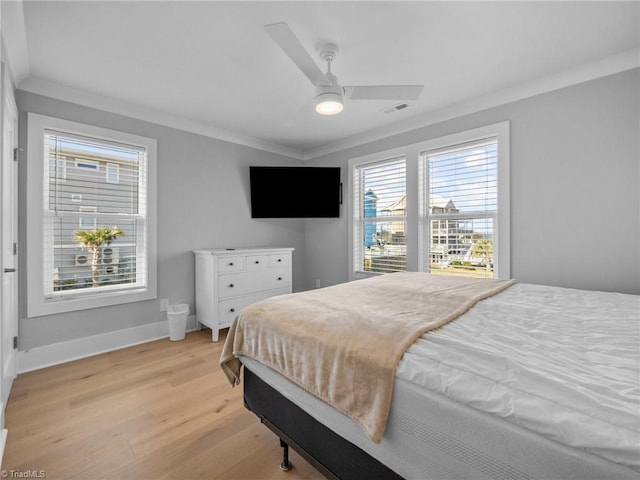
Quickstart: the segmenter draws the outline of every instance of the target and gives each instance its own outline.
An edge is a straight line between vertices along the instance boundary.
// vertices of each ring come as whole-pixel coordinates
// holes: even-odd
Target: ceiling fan
[[[316,112],[325,115],[333,115],[341,112],[344,107],[344,99],[355,100],[415,100],[421,95],[424,85],[382,85],[360,86],[341,86],[338,82],[337,78],[331,71],[331,64],[336,58],[339,52],[337,45],[331,43],[323,45],[320,51],[320,58],[327,63],[327,72],[323,73],[286,23],[282,22],[264,26],[266,30],[271,37],[307,77],[316,88],[314,101]]]

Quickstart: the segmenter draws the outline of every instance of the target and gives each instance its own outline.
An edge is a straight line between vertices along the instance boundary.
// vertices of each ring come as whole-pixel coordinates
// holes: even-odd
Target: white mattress
[[[394,388],[394,398],[387,428],[381,444],[373,444],[354,422],[268,368],[249,358],[240,358],[245,365],[314,417],[406,478],[427,479],[577,479],[598,478],[637,479],[640,450],[639,405],[640,297],[521,284],[517,284],[501,294],[481,302],[463,316],[439,330],[426,335],[410,347],[399,365]]]
[[[462,317],[438,331],[425,335],[407,350],[397,369],[398,377],[467,405],[498,416],[562,444],[583,449],[609,460],[627,465],[640,471],[640,296],[597,292],[524,284],[516,284],[500,294],[481,302]]]

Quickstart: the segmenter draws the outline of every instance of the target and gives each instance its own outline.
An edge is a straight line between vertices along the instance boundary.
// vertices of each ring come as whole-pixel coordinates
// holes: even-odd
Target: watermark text
[[[46,478],[46,470],[2,470],[0,473],[0,477],[4,478],[15,479],[39,479]]]

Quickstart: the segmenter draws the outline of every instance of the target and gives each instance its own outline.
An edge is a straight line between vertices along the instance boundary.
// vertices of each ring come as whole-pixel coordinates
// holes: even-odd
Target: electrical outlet
[[[160,311],[167,311],[168,309],[169,303],[169,299],[167,298],[163,298],[165,299],[160,299]]]
[[[315,279],[315,287],[317,288],[321,288],[321,280],[319,279]]]

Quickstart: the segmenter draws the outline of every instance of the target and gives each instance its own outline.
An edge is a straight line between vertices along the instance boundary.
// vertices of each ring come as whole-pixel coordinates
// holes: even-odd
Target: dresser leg
[[[217,329],[212,329],[212,342],[218,342],[219,336],[219,330]]]

